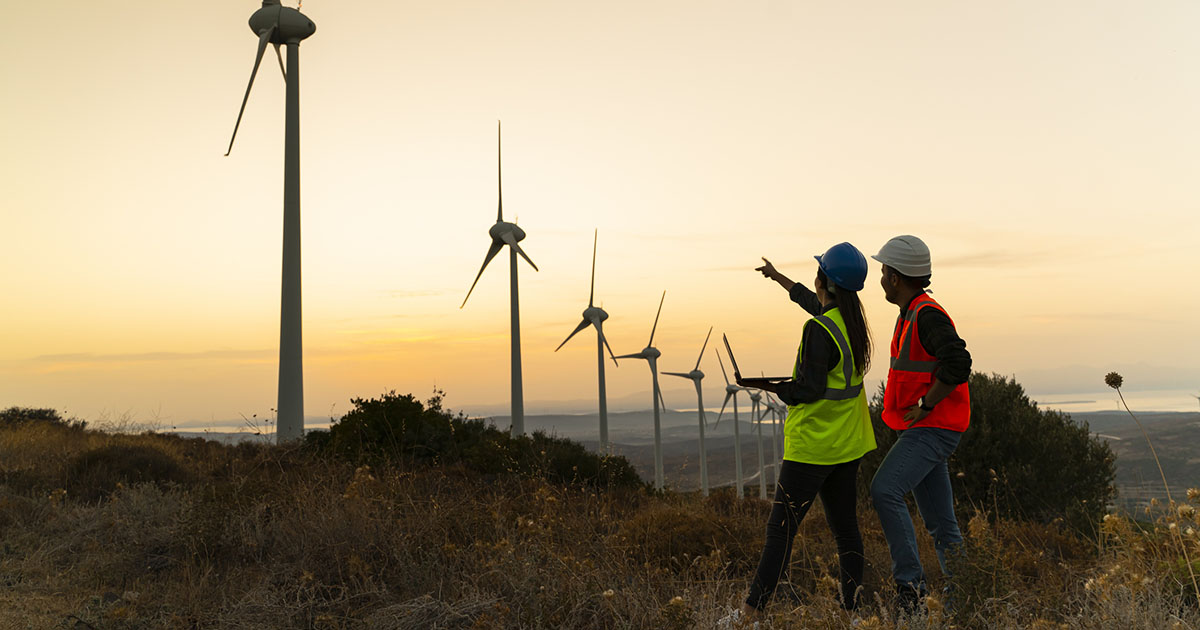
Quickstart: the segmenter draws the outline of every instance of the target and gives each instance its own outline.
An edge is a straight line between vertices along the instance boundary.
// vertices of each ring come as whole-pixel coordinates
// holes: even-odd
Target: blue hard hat
[[[836,286],[853,291],[858,291],[863,288],[868,269],[866,258],[858,249],[848,242],[843,242],[831,247],[822,255],[814,256],[823,272]]]

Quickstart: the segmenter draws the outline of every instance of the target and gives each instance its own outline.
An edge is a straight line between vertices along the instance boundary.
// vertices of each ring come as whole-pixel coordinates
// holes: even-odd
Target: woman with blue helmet
[[[863,376],[870,366],[871,340],[859,296],[867,274],[867,260],[857,248],[846,242],[831,246],[823,255],[815,256],[819,266],[812,291],[778,272],[767,259],[756,270],[780,284],[795,302],[813,316],[805,323],[791,381],[776,382],[739,378],[739,383],[773,392],[790,407],[785,424],[785,453],[778,477],[773,507],[767,523],[766,543],[748,597],[736,618],[754,619],[770,599],[781,579],[786,576],[796,530],[817,496],[821,498],[826,518],[836,541],[840,566],[841,602],[844,609],[855,609],[864,571],[863,545],[856,514],[857,474],[861,458],[876,446],[863,385]]]

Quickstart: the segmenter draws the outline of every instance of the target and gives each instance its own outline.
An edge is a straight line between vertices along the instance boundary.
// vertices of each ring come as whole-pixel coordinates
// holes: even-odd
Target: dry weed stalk
[[[1150,449],[1157,468],[1160,473],[1168,501],[1169,508],[1173,511],[1177,505],[1171,495],[1170,488],[1160,461],[1146,430],[1136,415],[1132,412],[1124,399],[1120,388],[1123,383],[1123,378],[1118,372],[1110,372],[1105,377],[1105,384],[1117,391],[1122,404],[1140,429]],[[1200,601],[1200,589],[1182,533],[1178,527],[1170,527],[1170,531],[1174,536],[1182,553],[1198,601]]]

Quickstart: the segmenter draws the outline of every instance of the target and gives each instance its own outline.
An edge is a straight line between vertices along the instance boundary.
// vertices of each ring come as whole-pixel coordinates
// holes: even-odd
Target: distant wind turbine
[[[766,394],[766,407],[772,418],[772,453],[775,464],[775,470],[774,481],[778,483],[779,468],[781,465],[781,460],[779,451],[782,429],[780,426],[782,419],[786,418],[787,407],[774,400],[770,393]]]
[[[521,362],[517,254],[521,256],[538,272],[537,267],[517,243],[526,237],[526,233],[514,223],[503,221],[500,122],[498,122],[498,207],[497,222],[488,230],[492,241],[482,266],[460,308],[465,307],[466,302],[488,264],[505,245],[509,245],[510,257],[511,354],[511,396],[512,436],[524,435],[523,395]]]
[[[698,414],[701,484],[703,496],[709,496],[709,481],[706,460],[705,431],[705,418],[701,382],[704,377],[704,373],[698,369],[712,331],[711,326],[695,365],[690,373],[664,372],[664,374],[685,378],[692,380],[696,389],[698,402],[697,406]]]
[[[638,353],[616,356],[614,360],[624,358],[635,358],[647,360],[652,375],[654,432],[655,442],[655,488],[661,490],[664,486],[664,477],[661,438],[659,403],[663,401],[663,407],[665,407],[659,385],[657,367],[657,359],[661,356],[661,352],[653,346],[653,340],[665,296],[664,290],[656,316],[649,341],[646,347]]]
[[[286,84],[285,108],[284,199],[280,341],[276,437],[280,443],[303,438],[304,429],[301,308],[300,161],[299,128],[299,43],[315,32],[315,24],[296,9],[281,6],[279,0],[263,0],[262,7],[253,13],[248,23],[259,39],[256,58],[226,155],[230,154],[256,74],[268,43],[274,46]],[[287,45],[287,69],[280,52],[280,45]]]
[[[609,316],[602,308],[594,306],[594,291],[596,248],[599,233],[597,228],[594,238],[591,284],[588,307],[583,311],[583,320],[554,351],[556,352],[574,336],[589,326],[593,326],[596,330],[597,336],[597,350],[599,409],[599,450],[603,453],[608,453],[610,447],[609,443],[606,398],[606,385],[604,351],[607,347],[610,356],[614,355],[602,331],[602,324]],[[617,365],[615,356],[612,361]]]
[[[756,427],[757,435],[757,445],[759,478],[760,498],[765,499],[767,498],[764,455],[763,447],[761,414],[759,412],[762,395],[760,390],[748,390],[752,405],[751,416]]]
[[[718,425],[725,409],[730,400],[733,399],[734,423],[734,447],[736,486],[737,498],[743,498],[743,477],[740,442],[740,435],[737,400],[737,393],[748,390],[730,383],[719,353],[715,349],[726,385],[726,393],[723,404],[714,428]]]

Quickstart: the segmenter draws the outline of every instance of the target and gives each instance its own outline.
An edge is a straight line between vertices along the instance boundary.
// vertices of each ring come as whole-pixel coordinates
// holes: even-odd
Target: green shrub
[[[67,467],[67,479],[65,485],[69,495],[90,501],[104,497],[116,490],[118,484],[129,485],[150,482],[161,487],[171,483],[184,484],[191,481],[191,475],[174,457],[160,450],[141,444],[113,444],[82,452],[71,459]]]
[[[445,464],[461,464],[478,473],[494,475],[512,473],[543,477],[552,481],[614,487],[636,487],[643,484],[631,465],[624,457],[605,456],[590,452],[578,443],[537,432],[528,436],[514,437],[478,419],[452,415],[441,408],[442,392],[436,392],[424,405],[411,394],[399,395],[393,391],[374,399],[352,398],[353,409],[331,425],[327,434],[312,432],[307,439],[308,445],[316,450],[355,460],[388,459],[394,458],[420,460]]]
[[[76,418],[64,419],[57,410],[48,408],[26,408],[14,406],[0,411],[0,427],[21,423],[46,423],[81,430],[86,428],[87,422]]]

